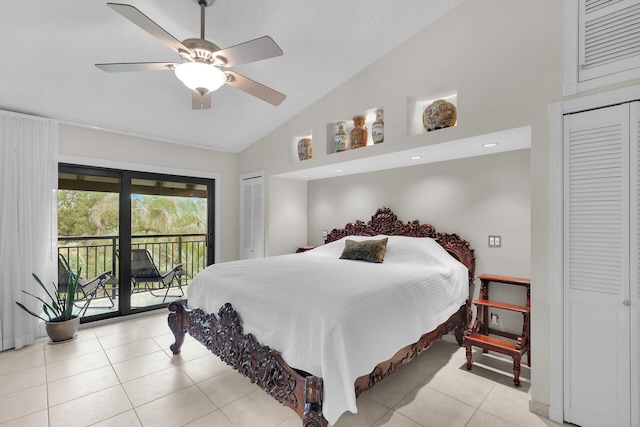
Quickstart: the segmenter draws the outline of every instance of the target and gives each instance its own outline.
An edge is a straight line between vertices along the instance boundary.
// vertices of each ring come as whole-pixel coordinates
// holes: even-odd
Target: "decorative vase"
[[[449,127],[455,125],[457,118],[457,111],[455,105],[443,99],[433,101],[433,103],[426,107],[423,113],[423,125],[426,131],[430,131]]]
[[[350,133],[350,149],[358,148],[366,146],[367,142],[368,131],[365,126],[365,116],[355,116],[353,119],[354,123],[354,127]]]
[[[340,152],[345,151],[348,147],[349,137],[345,130],[346,122],[342,121],[338,123],[338,130],[335,135],[334,139],[335,143],[335,151]]]
[[[47,322],[45,327],[46,327],[47,336],[48,335],[52,342],[56,343],[66,341],[73,339],[76,335],[80,320],[79,316],[74,318],[69,320],[56,322]]]
[[[381,109],[376,111],[376,121],[372,125],[372,139],[374,144],[376,144],[384,142],[384,110]]]
[[[298,156],[299,160],[304,160],[312,158],[312,139],[308,138],[303,138],[299,140],[297,148],[298,150]]]

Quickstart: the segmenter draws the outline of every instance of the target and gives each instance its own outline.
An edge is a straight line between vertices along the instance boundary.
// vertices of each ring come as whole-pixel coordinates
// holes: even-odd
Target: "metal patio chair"
[[[85,300],[95,293],[101,287],[104,293],[108,298],[111,304],[110,308],[114,307],[114,302],[106,288],[106,284],[112,284],[117,283],[116,279],[112,276],[110,269],[93,278],[89,279],[84,279],[79,277],[76,292],[82,294],[82,298],[77,298],[76,301]],[[58,256],[58,293],[66,293],[68,285],[74,280],[76,276],[71,269],[65,257],[59,253]],[[74,303],[75,306],[80,308],[82,307]],[[88,309],[88,305],[85,310]]]
[[[148,250],[144,249],[131,249],[131,269],[132,293],[136,286],[140,289],[140,285],[143,283],[153,296],[160,296],[153,293],[165,288],[163,304],[168,296],[175,297],[180,297],[185,295],[182,289],[181,276],[188,276],[187,272],[182,269],[182,264],[175,265],[170,271],[164,272],[160,272],[156,266]],[[180,295],[169,295],[169,291],[173,283],[177,283],[178,288]],[[163,286],[159,289],[148,286],[149,283],[159,283]]]

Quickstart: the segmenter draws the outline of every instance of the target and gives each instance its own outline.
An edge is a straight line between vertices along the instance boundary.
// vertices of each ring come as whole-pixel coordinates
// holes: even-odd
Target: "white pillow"
[[[419,237],[395,236],[389,236],[384,262],[387,264],[391,263],[398,264],[440,265],[447,264],[455,260],[441,245],[431,238]]]

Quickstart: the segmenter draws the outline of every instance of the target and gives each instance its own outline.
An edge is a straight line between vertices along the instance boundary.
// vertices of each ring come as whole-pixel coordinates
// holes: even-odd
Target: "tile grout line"
[[[194,384],[201,393],[216,407],[216,410],[208,413],[197,419],[205,418],[204,417],[209,415],[214,412],[219,411],[234,427],[238,427],[233,422],[222,410],[223,407],[240,399],[240,398],[233,400],[233,401],[219,407],[200,387],[198,383],[194,381]],[[222,375],[223,373],[216,375],[217,376]],[[185,375],[189,375],[183,371]],[[179,364],[178,366],[182,370]],[[197,420],[192,420],[195,421]]]
[[[51,412],[50,414],[51,406],[49,400],[49,385],[47,365],[48,365],[47,360],[46,349],[45,345],[48,343],[44,342],[42,348],[44,364],[45,372],[45,384],[46,402],[47,408],[46,406],[47,418],[47,426],[51,427]]]
[[[424,427],[424,425],[416,420],[415,420],[407,415],[401,413],[396,411],[396,407],[408,396],[412,393],[421,388],[425,386],[428,386],[427,382],[432,379],[435,373],[433,373],[421,383],[417,385],[402,397],[394,406],[391,410],[421,426]],[[380,417],[376,422],[380,420],[383,417]]]
[[[474,409],[473,413],[469,419],[465,424],[466,427],[471,421],[479,409],[482,404],[487,398],[496,385],[493,381],[487,381],[490,383],[491,387],[477,407],[475,407],[468,403],[454,396],[450,396],[449,394],[443,392],[432,387],[425,381],[421,387],[427,387],[431,390],[456,401],[461,403]],[[450,369],[455,371],[456,369],[452,368],[448,366],[445,366],[441,369]],[[502,419],[502,418],[495,416],[498,418]]]
[[[109,363],[109,366],[118,380],[118,384],[127,398],[132,410],[139,422],[141,426],[144,426],[141,420],[129,395],[124,387],[121,379],[118,375],[114,367],[114,364],[109,357],[105,348],[100,338],[95,332],[94,329],[94,334],[99,343],[103,353]],[[103,420],[98,421],[98,423],[103,422],[109,419],[120,415],[126,412],[126,411],[111,416]],[[118,334],[117,333],[104,335],[105,337],[111,335]]]
[[[475,409],[473,413],[469,419],[465,424],[465,426],[468,426],[480,409],[480,408],[485,401],[493,390],[495,388],[495,384],[492,384],[491,387],[482,400]]]
[[[192,386],[196,386],[201,393],[211,402],[216,409],[215,410],[204,415],[198,419],[202,418],[220,409],[200,388],[195,380],[185,372],[180,363],[176,363],[171,356],[170,358],[173,366],[179,369],[192,383],[191,385],[172,392],[172,393],[183,390]],[[140,423],[140,425],[144,427],[144,424],[139,415],[136,406],[134,405],[124,387],[124,384],[142,378],[155,374],[163,371],[156,371],[128,381],[122,382],[116,372],[116,376],[128,399],[137,418]],[[160,349],[155,352],[166,354],[165,349],[150,335],[147,337],[152,340]],[[138,406],[138,408],[145,405],[166,397],[168,396],[161,396],[157,398]],[[105,350],[105,354],[115,372],[115,368],[113,368],[113,364],[109,358]],[[118,362],[119,363],[135,359],[135,357]],[[171,367],[164,369],[165,370],[173,369]],[[142,329],[139,325],[134,326]],[[145,355],[140,355],[138,357],[142,357]],[[129,342],[122,345],[130,344]],[[134,322],[134,319],[130,320]],[[226,415],[222,414],[227,418]]]
[[[103,349],[105,356],[109,362],[112,369],[118,380],[119,384],[128,400],[131,406],[131,408],[141,426],[144,427],[144,424],[138,413],[135,406],[126,390],[123,383],[114,366],[106,351],[103,346]],[[126,343],[115,347],[120,347],[130,343]],[[129,322],[133,321],[133,319],[126,321]],[[131,360],[136,358],[126,359]],[[102,343],[99,339],[101,345],[102,347]],[[115,416],[120,415],[119,413]],[[108,336],[110,335],[105,335]]]
[[[34,389],[42,385],[44,385],[45,398],[47,414],[47,426],[49,423],[49,397],[47,377],[47,366],[44,348],[44,342],[40,342],[44,337],[38,337],[34,342],[18,349],[13,348],[6,350],[17,352],[30,345],[34,346],[34,349],[29,351],[35,353],[42,354],[43,364],[39,365],[28,367],[14,371],[3,373],[0,377],[16,374],[19,374],[25,371],[42,366],[44,370],[44,384],[40,384],[24,389],[5,394],[0,397],[0,399],[5,398],[15,393],[23,392]],[[27,413],[18,417],[3,421],[3,423],[14,421],[39,412],[39,411]],[[35,347],[39,345],[40,349],[35,349]]]
[[[118,380],[118,384],[127,398],[133,412],[140,423],[140,425],[143,425],[141,420],[136,411],[132,401],[127,392],[122,384],[122,381],[118,375],[104,346],[100,338],[95,332],[94,328],[88,328],[94,330],[92,331],[99,343],[103,353],[109,363],[111,370]],[[100,423],[123,414],[128,411],[124,411],[117,414],[111,415],[111,416],[92,424],[93,425]],[[104,335],[106,336],[113,335],[116,333]]]

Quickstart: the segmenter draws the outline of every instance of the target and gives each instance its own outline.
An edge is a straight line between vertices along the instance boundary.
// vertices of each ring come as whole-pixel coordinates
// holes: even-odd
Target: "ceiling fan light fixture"
[[[226,75],[218,68],[208,64],[196,62],[186,62],[178,65],[175,69],[176,76],[189,88],[203,95],[209,92],[213,92],[222,86],[226,81]]]

